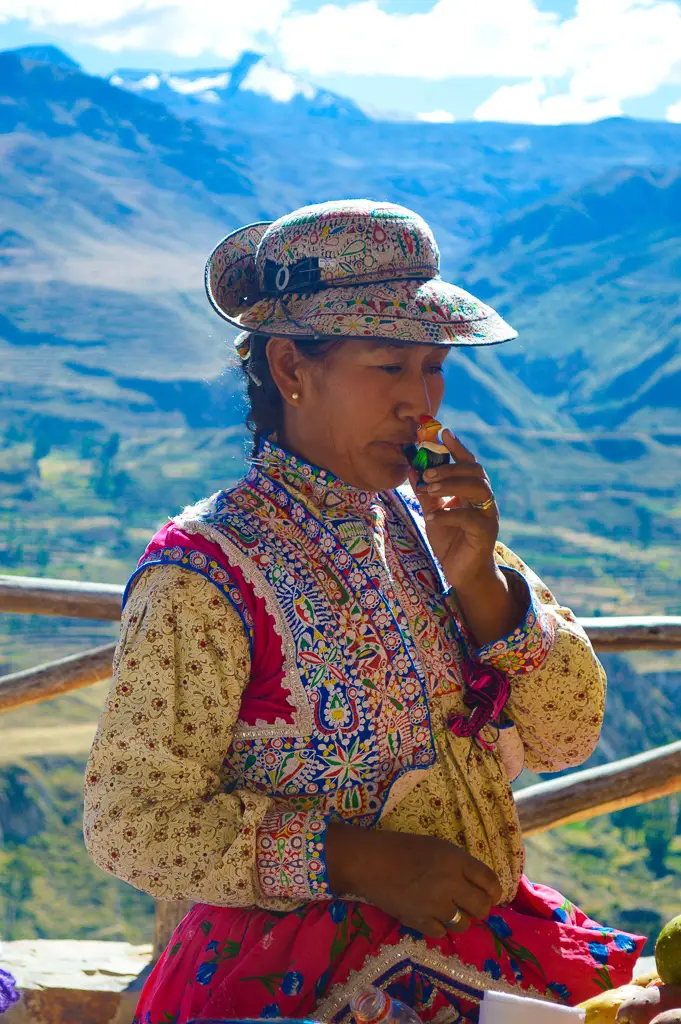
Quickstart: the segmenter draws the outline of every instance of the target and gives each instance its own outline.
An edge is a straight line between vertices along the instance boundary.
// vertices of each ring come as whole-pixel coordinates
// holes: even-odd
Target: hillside
[[[681,260],[681,168],[633,170],[620,168],[572,193],[564,194],[511,217],[497,226],[483,246],[462,270],[476,291],[510,311],[522,334],[519,347],[499,351],[500,360],[534,391],[550,399],[556,411],[565,410],[580,427],[677,434],[681,433],[681,314],[678,301],[677,275]]]
[[[151,899],[98,870],[83,848],[80,819],[82,775],[90,742],[107,687],[104,683],[39,706],[5,714],[3,721],[3,750],[0,754],[0,934],[9,939],[47,937],[120,939],[138,943],[150,940],[153,908]],[[681,837],[677,837],[678,802],[668,800],[543,834],[528,841],[528,876],[558,887],[602,922],[655,936],[662,922],[678,911],[678,881],[681,874]],[[620,658],[606,658],[611,693],[603,737],[594,761],[619,757],[647,748],[653,735],[658,743],[677,737],[681,728],[681,672],[659,672],[647,677],[645,685],[632,679],[630,667]]]
[[[153,489],[135,473],[159,432],[175,431],[175,479],[185,479],[193,494],[201,484],[201,463],[191,466],[192,430],[236,428],[243,420],[238,381],[228,372],[230,331],[209,314],[201,286],[204,257],[220,234],[237,225],[328,194],[379,194],[430,213],[450,270],[466,285],[497,302],[522,330],[520,341],[497,352],[453,353],[448,370],[449,418],[488,463],[503,503],[509,539],[537,559],[550,577],[568,577],[583,611],[664,607],[674,611],[678,590],[678,479],[668,470],[679,458],[676,284],[679,177],[675,169],[681,126],[625,121],[556,129],[506,125],[389,125],[349,118],[282,113],[283,103],[260,94],[270,113],[253,129],[186,120],[146,97],[155,90],[127,91],[81,71],[61,55],[30,52],[0,54],[0,141],[4,170],[0,199],[4,230],[0,238],[1,431],[10,437],[3,458],[16,523],[27,521],[19,495],[35,498],[38,467],[21,453],[56,446],[69,466],[85,443],[105,450],[112,433],[120,436],[133,520],[129,527],[142,529],[154,511]],[[251,69],[262,65],[253,55],[231,70],[222,104],[238,101]],[[540,192],[543,202],[520,209]]]
[[[681,502],[681,332],[677,279],[681,258],[681,172],[677,167],[664,170],[619,168],[573,192],[568,192],[500,221],[484,244],[474,249],[460,271],[474,292],[501,308],[520,332],[519,343],[473,356],[495,380],[503,373],[521,382],[551,410],[557,429],[548,446],[555,445],[556,459],[541,457],[544,499],[533,492],[532,510],[541,527],[563,528],[581,545],[573,530],[587,531],[594,540],[583,572],[590,573],[595,563],[613,583],[618,580],[635,589],[635,603],[655,600],[666,589],[673,602],[661,601],[670,612],[678,608],[679,577],[668,554],[678,545]],[[609,558],[637,545],[650,570],[629,574]],[[567,450],[570,430],[574,440]]]
[[[538,198],[545,202],[539,209],[564,211],[564,191],[623,165],[666,168],[678,160],[681,126],[622,121],[556,129],[506,125],[414,125],[315,117],[306,107],[292,118],[287,105],[263,94],[268,116],[240,118],[228,101],[240,97],[249,75],[263,60],[250,54],[228,73],[221,128],[197,119],[212,104],[198,103],[193,120],[184,117],[186,92],[165,86],[157,72],[128,73],[128,84],[155,74],[161,85],[133,93],[83,73],[56,50],[45,53],[58,63],[34,60],[29,52],[0,54],[0,142],[3,161],[0,282],[5,318],[0,324],[0,337],[16,349],[37,347],[52,368],[58,355],[47,350],[67,343],[71,357],[58,375],[77,390],[111,397],[118,389],[122,406],[132,400],[130,378],[181,381],[211,379],[220,368],[222,327],[207,312],[201,289],[202,264],[215,239],[235,226],[331,195],[378,195],[414,207],[430,219],[443,250],[445,270],[454,272],[473,242],[492,254],[507,247],[501,220]],[[550,423],[516,380],[506,377],[495,396],[507,395],[528,428]],[[458,272],[465,285],[478,284],[479,266]],[[118,378],[83,379],[91,365]],[[161,337],[166,361],[154,360]],[[163,95],[170,107],[147,99]],[[197,81],[188,71],[177,81]],[[26,203],[26,180],[30,180],[30,203]]]
[[[570,598],[583,613],[678,608],[678,479],[668,469],[680,457],[675,423],[674,256],[678,177],[670,162],[677,157],[681,126],[621,121],[559,129],[504,125],[390,125],[350,119],[281,116],[276,130],[221,127],[176,116],[161,104],[86,74],[53,53],[51,65],[30,54],[0,53],[0,143],[4,171],[0,195],[4,231],[0,238],[0,430],[6,437],[1,483],[12,513],[11,548],[36,549],[30,535],[31,501],[54,503],[54,490],[39,485],[43,459],[52,448],[82,483],[89,478],[87,448],[104,453],[115,433],[126,482],[124,536],[154,520],[162,493],[164,513],[175,510],[160,482],[172,470],[178,505],[210,485],[228,482],[192,456],[194,431],[236,429],[244,419],[237,380],[228,372],[230,332],[208,312],[201,285],[204,257],[220,234],[240,224],[328,194],[379,194],[429,212],[451,270],[453,249],[469,251],[455,277],[498,303],[522,329],[521,341],[497,352],[453,353],[448,370],[449,421],[468,438],[490,468],[502,502],[509,539],[552,579],[567,578]],[[149,451],[171,432],[174,466],[148,470]],[[47,537],[71,532],[68,508],[50,507]],[[625,418],[614,416],[611,396],[631,381]],[[662,413],[653,411],[664,388],[670,396]],[[539,192],[543,203],[514,211]],[[269,125],[282,104],[262,96],[270,104]],[[579,175],[579,191],[564,190]],[[595,184],[583,179],[605,169]],[[617,169],[622,160],[640,168]]]
[[[202,288],[204,256],[228,229],[330,196],[370,195],[404,203],[428,217],[441,243],[445,272],[498,305],[522,331],[519,342],[490,352],[453,353],[448,363],[446,420],[472,445],[490,471],[503,513],[503,536],[579,614],[681,612],[681,363],[678,304],[681,125],[621,120],[561,128],[483,124],[386,124],[369,119],[337,97],[295,80],[285,102],[276,69],[255,54],[216,72],[163,76],[163,71],[120,71],[109,81],[87,75],[58,50],[0,53],[0,524],[0,570],[123,583],[153,531],[169,514],[238,477],[246,454],[241,385],[230,355],[231,332],[209,313]],[[103,697],[101,687],[2,720],[9,731],[0,765],[0,928],[10,937],[49,935],[148,938],[150,902],[101,874],[84,855],[78,824],[83,756]],[[536,877],[559,883],[611,923],[633,924],[632,913],[653,933],[651,902],[672,909],[681,866],[675,803],[665,803],[538,838],[530,844],[530,868]],[[608,716],[597,759],[618,757],[678,737],[681,656],[640,654],[608,662],[611,685]],[[113,625],[7,616],[0,623],[0,674],[112,639]]]

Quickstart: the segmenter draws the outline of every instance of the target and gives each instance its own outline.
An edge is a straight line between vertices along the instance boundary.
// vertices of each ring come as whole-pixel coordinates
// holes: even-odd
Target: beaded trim
[[[340,692],[346,702],[347,726],[357,734],[357,742],[336,752],[330,740],[322,751],[322,738],[315,739],[319,709],[313,702],[318,692],[313,686],[310,701],[313,730],[302,736],[289,726],[288,730],[250,727],[250,736],[236,729],[233,746],[244,761],[252,743],[275,744],[285,740],[303,740],[316,757],[299,758],[298,784],[305,782],[305,791],[293,793],[296,808],[308,810],[314,805],[311,786],[323,789],[327,804],[331,799],[344,818],[365,814],[379,817],[390,790],[397,779],[409,773],[431,767],[435,760],[429,709],[426,699],[427,678],[416,646],[408,631],[406,614],[399,606],[394,612],[386,609],[386,621],[377,624],[377,636],[384,645],[387,657],[393,657],[396,644],[404,645],[402,660],[409,659],[399,669],[400,677],[411,668],[418,686],[404,698],[409,709],[408,724],[402,727],[411,730],[409,759],[399,762],[386,737],[384,756],[371,736],[364,742],[368,730],[362,690],[353,684]],[[345,580],[352,595],[361,583],[366,591],[360,599],[372,608],[383,600],[376,580],[339,541],[326,515],[320,520],[317,506],[295,490],[291,493],[272,471],[259,473],[257,463],[241,486],[246,495],[253,489],[261,500],[251,512],[239,501],[242,491],[222,492],[193,509],[187,509],[177,521],[185,530],[197,532],[220,544],[231,563],[240,568],[251,584],[264,583],[261,593],[277,593],[252,553],[266,540],[263,530],[269,520],[261,505],[270,502],[274,516],[279,510],[303,531],[302,543],[316,559],[323,544],[337,551],[332,563],[341,580]],[[238,520],[250,539],[238,559],[232,545],[239,543],[225,536],[232,518]],[[377,772],[376,756],[395,760],[395,776]],[[345,780],[342,785],[332,786],[333,775],[338,772]],[[332,687],[317,699],[337,699]],[[291,800],[289,780],[282,774],[286,798]],[[274,458],[287,457],[285,452],[270,445]],[[280,748],[266,750],[281,762]],[[353,774],[362,780],[362,789],[352,783]],[[262,760],[263,753],[260,747],[252,753]],[[315,467],[308,467],[311,479],[316,477]],[[324,633],[317,628],[317,635],[323,645]],[[295,635],[287,617],[284,622]],[[302,749],[294,742],[294,750]]]
[[[284,664],[283,686],[288,689],[294,710],[292,723],[279,719],[273,723],[258,721],[253,725],[237,722],[233,735],[233,740],[255,737],[307,737],[313,732],[313,715],[298,671],[296,646],[278,602],[269,585],[251,559],[244,555],[219,530],[189,515],[195,510],[187,510],[173,520],[177,525],[189,533],[199,534],[220,546],[229,561],[239,568],[257,596],[263,599],[268,613],[273,621],[273,629],[281,641]]]
[[[130,594],[131,587],[141,572],[154,565],[172,565],[196,573],[211,582],[228,600],[241,619],[249,644],[251,656],[253,656],[254,624],[251,615],[238,586],[225,567],[210,558],[202,552],[177,545],[161,549],[154,550],[142,559],[128,581],[122,600],[122,608],[124,609]]]
[[[328,877],[325,849],[328,818],[315,812],[281,812],[274,810],[266,814],[259,829],[256,847],[256,865],[261,891],[269,899],[298,898],[306,901],[332,898]]]
[[[539,603],[535,594],[522,574],[507,566],[499,564],[511,586],[518,589],[522,586],[524,593],[529,596],[529,606],[523,622],[506,636],[484,646],[472,653],[476,661],[489,664],[508,674],[527,674],[541,667],[552,648],[555,637],[555,624],[553,619],[547,614]]]
[[[395,946],[382,946],[377,954],[370,954],[359,971],[351,971],[347,980],[334,986],[329,995],[315,1007],[315,1018],[335,1024],[345,1024],[353,1019],[350,1007],[351,999],[368,984],[380,984],[384,975],[406,961],[438,973],[440,984],[466,987],[466,997],[479,1001],[485,991],[497,991],[518,995],[520,991],[530,997],[546,1002],[559,1002],[552,996],[548,996],[532,987],[522,990],[506,981],[494,979],[491,974],[463,964],[458,957],[445,955],[436,949],[431,949],[424,940],[406,937]],[[444,1007],[437,1018],[447,1023],[460,1020],[458,1012],[453,1006],[450,1015]]]

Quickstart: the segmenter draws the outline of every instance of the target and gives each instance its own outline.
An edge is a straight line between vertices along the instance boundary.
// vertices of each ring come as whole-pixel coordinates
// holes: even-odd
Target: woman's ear
[[[290,404],[295,404],[301,395],[303,386],[303,360],[301,354],[292,339],[273,335],[269,340],[266,347],[266,353],[272,378],[281,393],[283,400]]]

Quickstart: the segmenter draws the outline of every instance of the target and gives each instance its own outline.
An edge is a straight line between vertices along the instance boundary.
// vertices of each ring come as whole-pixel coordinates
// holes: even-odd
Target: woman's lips
[[[412,442],[396,441],[382,441],[378,443],[389,448],[394,454],[400,457],[400,461],[408,462],[408,458],[404,450],[409,448]]]

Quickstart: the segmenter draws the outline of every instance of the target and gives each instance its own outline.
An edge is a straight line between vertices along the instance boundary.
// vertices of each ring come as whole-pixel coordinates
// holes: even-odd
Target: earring
[[[291,398],[294,402],[298,400],[300,396],[298,392],[294,392],[291,394]]]

